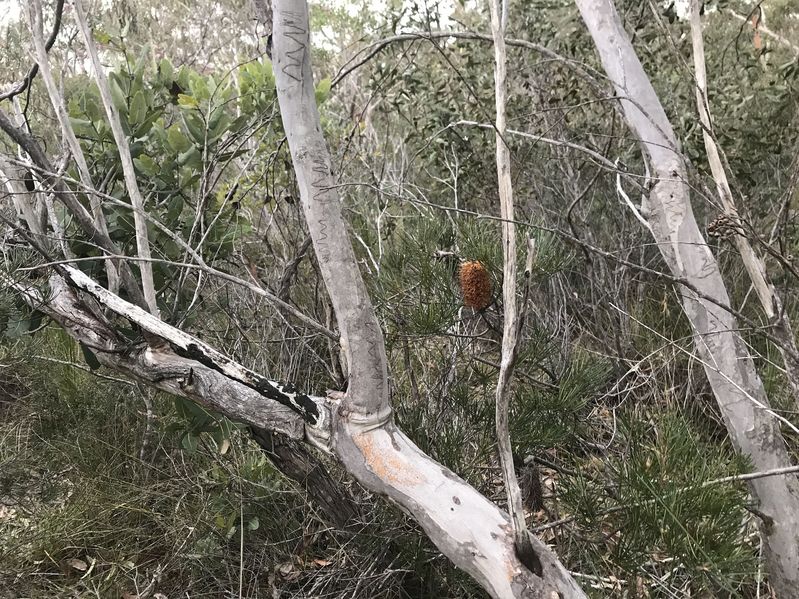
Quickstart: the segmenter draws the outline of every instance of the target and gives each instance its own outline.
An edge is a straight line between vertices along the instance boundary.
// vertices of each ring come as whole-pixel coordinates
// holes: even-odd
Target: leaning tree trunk
[[[785,370],[785,378],[792,391],[794,405],[799,409],[799,353],[790,318],[784,309],[783,301],[768,276],[765,264],[756,253],[740,223],[731,188],[714,135],[707,92],[707,77],[699,0],[690,0],[690,16],[696,89],[696,103],[703,131],[703,138],[709,167],[715,183],[723,211],[721,216],[732,221],[733,231],[733,241],[763,310],[769,322],[773,335],[779,342],[777,348],[781,355]]]
[[[692,325],[697,353],[702,362],[735,448],[749,459],[757,471],[788,466],[790,460],[775,417],[769,409],[765,391],[732,314],[721,306],[730,306],[730,301],[716,261],[700,232],[691,209],[685,161],[668,118],[630,42],[612,0],[575,0],[596,46],[604,68],[616,91],[629,127],[638,138],[655,175],[649,195],[650,227],[663,257],[674,275],[690,284],[702,297],[687,287],[680,288],[684,310]],[[756,479],[749,483],[763,520],[762,533],[770,582],[780,598],[795,597],[799,586],[799,483],[794,475]]]
[[[544,543],[532,537],[532,545],[542,564],[541,577],[530,571],[516,556],[511,522],[505,513],[452,472],[426,455],[393,423],[388,395],[386,357],[382,333],[357,265],[341,213],[340,199],[317,109],[311,72],[308,10],[305,0],[274,0],[273,5],[273,55],[279,104],[300,191],[302,205],[326,287],[334,306],[349,370],[349,388],[333,409],[332,449],[343,464],[365,487],[388,497],[412,515],[442,552],[471,575],[494,597],[585,597],[573,579]]]

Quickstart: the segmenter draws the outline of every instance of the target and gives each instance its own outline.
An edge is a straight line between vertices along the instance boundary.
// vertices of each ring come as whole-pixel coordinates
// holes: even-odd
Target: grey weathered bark
[[[32,34],[32,38],[40,73],[61,129],[63,139],[73,156],[81,182],[87,190],[94,189],[87,162],[68,117],[65,100],[59,91],[51,71],[43,31],[43,20],[41,0],[31,0],[28,9],[28,19]],[[95,196],[89,193],[89,201],[95,226],[104,236],[108,237],[108,231],[100,200]],[[108,260],[106,264],[109,286],[112,291],[117,291],[119,287],[117,268],[113,261]]]
[[[760,303],[772,329],[772,333],[781,343],[776,347],[781,355],[785,369],[785,376],[792,391],[795,405],[799,407],[799,353],[789,316],[785,312],[782,300],[769,279],[765,265],[752,247],[743,229],[736,226],[739,219],[731,188],[714,135],[707,94],[707,76],[699,0],[691,0],[690,18],[695,76],[697,109],[703,129],[703,138],[709,165],[717,190],[725,216],[733,222],[733,242],[740,255]]]
[[[93,65],[95,79],[120,156],[125,182],[133,210],[133,217],[138,256],[142,259],[139,263],[144,298],[150,312],[159,315],[154,284],[148,233],[144,215],[144,200],[139,189],[127,137],[123,131],[118,112],[114,105],[107,77],[94,43],[92,32],[87,23],[81,0],[73,0],[76,20],[83,35],[84,41]]]
[[[495,418],[499,457],[508,501],[508,509],[513,527],[514,539],[517,554],[527,566],[540,575],[541,564],[530,543],[530,536],[527,530],[521,491],[515,471],[509,425],[509,413],[511,397],[511,384],[518,351],[519,318],[516,293],[517,264],[516,231],[515,223],[510,150],[505,140],[506,128],[506,93],[507,61],[504,38],[509,0],[491,0],[489,4],[494,45],[495,66],[494,70],[496,118],[495,127],[496,163],[502,225],[503,265],[503,329],[500,365],[495,396]]]
[[[46,314],[91,351],[102,365],[170,394],[186,398],[233,419],[248,424],[254,439],[280,471],[303,487],[328,521],[340,527],[355,522],[358,513],[357,506],[345,488],[337,485],[321,463],[304,448],[302,442],[325,447],[329,436],[330,420],[325,398],[310,397],[297,402],[298,393],[288,385],[265,379],[219,354],[205,344],[109,292],[78,270],[68,266],[59,266],[50,279],[47,293],[0,274],[0,283],[13,289],[28,303]],[[107,312],[123,318],[147,334],[147,338],[132,341],[119,333],[103,314]],[[307,429],[305,422],[314,421]]]
[[[716,299],[715,303],[700,297],[686,287],[680,287],[684,310],[692,325],[697,353],[702,362],[735,448],[750,459],[755,470],[769,470],[790,465],[790,460],[777,423],[767,411],[768,399],[733,316],[718,305],[729,305],[729,298],[716,261],[699,230],[691,208],[685,161],[668,118],[629,40],[612,0],[575,0],[595,45],[603,66],[614,86],[629,127],[637,137],[654,175],[649,196],[649,221],[661,254],[674,275],[688,281],[704,295]],[[762,530],[766,560],[771,582],[779,597],[793,597],[799,587],[799,483],[794,475],[750,480],[750,489],[764,518]]]
[[[0,155],[0,182],[11,197],[12,203],[17,213],[18,220],[25,223],[30,231],[40,237],[43,237],[45,233],[44,229],[41,225],[41,220],[36,213],[33,202],[30,200],[30,196],[22,186],[21,183],[23,176],[21,169],[17,168],[10,164]]]
[[[512,529],[507,515],[453,473],[420,451],[392,422],[388,395],[386,361],[383,337],[349,242],[329,153],[321,129],[311,73],[308,10],[305,0],[275,0],[273,7],[273,52],[278,100],[300,190],[302,204],[324,281],[335,309],[350,372],[348,389],[333,411],[332,448],[342,463],[364,486],[386,496],[410,513],[444,554],[473,577],[494,597],[585,597],[572,578],[544,544],[531,536],[531,542],[542,563],[541,578],[529,570],[516,556]]]

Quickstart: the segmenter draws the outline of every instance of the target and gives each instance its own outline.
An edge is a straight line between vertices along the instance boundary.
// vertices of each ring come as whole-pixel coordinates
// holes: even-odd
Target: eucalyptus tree
[[[603,66],[619,100],[626,122],[638,141],[652,172],[645,198],[649,229],[664,259],[679,282],[683,308],[692,325],[696,350],[724,418],[732,443],[759,471],[789,466],[790,458],[780,431],[781,422],[794,430],[792,423],[771,409],[763,385],[744,342],[738,332],[739,326],[733,315],[729,296],[715,257],[699,231],[691,205],[686,161],[667,115],[631,44],[612,0],[575,0],[594,42]],[[751,481],[750,488],[763,518],[761,528],[771,580],[779,596],[791,596],[799,586],[799,481],[792,475]],[[749,260],[760,277],[758,261],[743,238],[739,243],[745,261]],[[791,361],[795,343],[789,327],[790,343],[781,345]],[[697,94],[702,98],[705,77],[697,78]],[[761,286],[765,295],[771,294],[764,280]],[[698,19],[698,6],[693,2],[694,19]],[[703,108],[699,111],[708,126],[709,122]],[[729,188],[722,185],[719,192],[728,194]]]

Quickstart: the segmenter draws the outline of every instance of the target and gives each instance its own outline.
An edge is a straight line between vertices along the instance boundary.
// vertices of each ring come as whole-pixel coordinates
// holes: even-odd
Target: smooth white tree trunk
[[[774,335],[780,343],[777,348],[781,355],[785,369],[785,376],[792,392],[795,406],[799,409],[799,353],[790,319],[783,306],[783,302],[770,280],[764,263],[755,252],[742,228],[733,233],[733,240]],[[707,79],[706,66],[699,0],[690,0],[690,17],[696,90],[697,109],[703,129],[703,138],[708,162],[725,216],[733,220],[733,224],[738,223],[738,215],[731,188],[714,135],[707,93]]]
[[[788,466],[790,461],[777,421],[770,413],[764,388],[731,313],[721,307],[731,304],[716,261],[698,228],[691,208],[685,161],[669,120],[633,48],[612,0],[575,0],[594,42],[603,66],[619,98],[628,126],[638,139],[654,175],[649,196],[649,219],[653,235],[663,257],[673,274],[689,283],[711,301],[698,296],[688,288],[681,286],[684,310],[693,328],[696,351],[703,365],[735,448],[750,459],[755,470],[766,470]],[[771,583],[780,598],[796,597],[799,586],[799,483],[794,475],[750,480],[750,489],[761,514],[765,555]]]
[[[310,60],[308,9],[305,0],[274,0],[273,5],[273,56],[279,105],[301,195],[302,205],[325,283],[334,306],[349,369],[349,388],[333,411],[332,449],[347,469],[366,487],[387,497],[416,519],[437,547],[457,565],[475,578],[494,598],[528,597],[565,598],[586,596],[547,546],[531,536],[531,543],[542,564],[541,577],[530,571],[516,556],[512,526],[507,514],[444,466],[424,454],[393,424],[388,395],[384,339],[354,257],[341,211],[341,201],[316,106]]]
[[[514,464],[509,426],[509,414],[512,395],[511,383],[518,352],[520,323],[523,316],[517,308],[517,253],[513,190],[511,174],[511,153],[506,141],[507,85],[507,61],[505,35],[510,0],[490,0],[491,27],[493,36],[495,64],[494,70],[496,119],[495,124],[496,164],[500,206],[503,254],[503,330],[500,365],[495,394],[495,417],[498,452],[505,486],[509,512],[513,529],[517,555],[534,571],[538,571],[541,565],[529,541],[530,536],[527,530],[522,495]]]

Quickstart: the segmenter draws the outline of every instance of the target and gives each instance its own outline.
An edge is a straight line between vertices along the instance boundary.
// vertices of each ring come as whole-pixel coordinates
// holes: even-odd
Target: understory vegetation
[[[591,597],[768,597],[756,510],[739,476],[752,468],[734,452],[693,343],[677,290],[648,231],[627,206],[640,205],[646,165],[611,100],[575,6],[567,0],[527,0],[510,5],[509,136],[522,266],[529,256],[532,270],[518,275],[525,313],[511,405],[511,439],[530,529],[549,544]],[[53,323],[7,290],[0,291],[0,596],[11,598],[269,597],[274,598],[485,598],[485,591],[441,555],[409,516],[359,485],[319,451],[318,457],[357,502],[360,517],[347,529],[333,526],[301,486],[279,473],[245,427],[190,402],[121,378]],[[388,2],[386,12],[313,4],[316,88],[353,245],[386,338],[394,419],[416,444],[501,506],[506,500],[496,449],[494,414],[502,335],[502,251],[493,143],[493,59],[490,42],[462,37],[408,36],[375,47],[370,43],[411,31],[488,31],[487,8],[469,3],[453,7]],[[91,13],[149,214],[154,276],[161,316],[254,370],[318,395],[347,388],[346,367],[337,344],[250,289],[198,268],[179,236],[211,267],[260,286],[332,331],[337,325],[308,236],[276,99],[271,60],[244,3],[202,1],[191,12],[143,0],[97,5]],[[778,38],[765,36],[729,14],[750,15],[749,2],[705,2],[709,103],[742,220],[791,317],[799,318],[796,294],[799,192],[799,62],[796,8],[787,1],[762,2]],[[662,2],[617,2],[638,53],[664,103],[688,158],[696,220],[706,229],[720,212],[695,106],[689,25]],[[65,23],[50,58],[60,76],[69,116],[103,200],[110,236],[127,255],[136,255],[134,228],[117,151],[73,24]],[[796,403],[767,323],[731,241],[708,236],[774,410],[797,426]],[[2,272],[43,285],[47,259],[23,246],[19,232],[6,227],[2,241]],[[0,87],[22,79],[30,65],[28,24],[23,20],[5,25]],[[35,78],[29,98],[18,96],[34,135],[56,155],[60,136],[41,81]],[[107,285],[101,250],[67,218],[63,241],[78,268]],[[464,261],[480,262],[491,285],[487,307],[465,306],[458,273]],[[70,187],[88,207],[75,167],[65,169]],[[2,222],[15,219],[14,207],[1,189]],[[214,33],[203,28],[201,13],[220,12]],[[799,439],[787,426],[783,431],[794,458]],[[0,133],[3,154],[17,155],[10,140]]]

